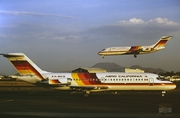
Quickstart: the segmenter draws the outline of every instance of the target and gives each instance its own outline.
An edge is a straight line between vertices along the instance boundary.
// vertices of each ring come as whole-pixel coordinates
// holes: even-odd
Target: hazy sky
[[[43,70],[59,72],[58,71],[72,70],[81,67],[90,67],[99,62],[113,62],[126,67],[133,65],[139,65],[145,67],[161,68],[168,71],[180,71],[180,0],[0,0],[0,53],[19,52],[23,52]],[[165,50],[145,55],[139,55],[136,59],[132,55],[116,56],[106,57],[103,59],[96,53],[106,47],[115,46],[148,45],[155,43],[160,38],[165,35],[170,35],[174,37],[167,43]],[[0,73],[7,74],[14,74],[16,71],[4,56],[0,56]]]

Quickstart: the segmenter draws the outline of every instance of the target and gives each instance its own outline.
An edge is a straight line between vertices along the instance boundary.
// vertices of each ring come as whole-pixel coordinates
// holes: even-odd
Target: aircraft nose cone
[[[175,83],[173,89],[177,88],[176,87],[176,84]]]
[[[101,51],[97,53],[99,54],[97,55],[101,55]]]

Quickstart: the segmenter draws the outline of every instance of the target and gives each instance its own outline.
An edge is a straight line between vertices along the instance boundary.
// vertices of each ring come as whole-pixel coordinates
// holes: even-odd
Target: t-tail
[[[164,49],[166,44],[172,37],[173,36],[164,36],[160,38],[158,42],[156,42],[153,46],[152,44],[152,49],[155,50],[159,50]]]
[[[43,78],[42,73],[45,73],[46,71],[41,70],[38,66],[29,59],[25,54],[21,53],[8,53],[6,54],[0,54],[2,55],[7,58],[8,58],[8,59],[12,64],[18,72],[20,76],[18,76],[18,79],[26,81],[32,83],[38,83],[36,82],[40,81],[44,80],[44,76]]]

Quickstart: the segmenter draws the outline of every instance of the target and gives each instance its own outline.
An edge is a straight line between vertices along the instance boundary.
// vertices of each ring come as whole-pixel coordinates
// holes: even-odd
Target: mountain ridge
[[[109,72],[125,72],[125,68],[136,69],[141,69],[145,71],[145,72],[156,73],[162,73],[166,72],[166,71],[160,68],[145,67],[143,67],[139,65],[133,65],[129,67],[127,67],[121,66],[115,63],[107,62],[100,62],[92,66],[94,68],[101,68],[107,70]]]

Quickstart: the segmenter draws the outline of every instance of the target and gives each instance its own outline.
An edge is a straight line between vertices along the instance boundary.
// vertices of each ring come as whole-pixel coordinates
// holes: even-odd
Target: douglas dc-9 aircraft
[[[172,38],[172,36],[164,36],[160,38],[159,41],[152,45],[148,46],[138,46],[122,47],[112,47],[106,48],[99,52],[97,53],[100,55],[104,58],[104,56],[122,55],[134,55],[135,59],[136,58],[138,54],[147,54],[161,50],[165,48],[165,44],[168,43],[166,42]]]
[[[115,93],[115,94],[120,91],[151,91],[162,91],[162,95],[163,97],[166,92],[166,91],[175,89],[176,85],[169,81],[165,81],[161,79],[161,77],[156,74],[148,73],[135,73],[113,72],[91,73],[86,72],[64,73],[55,73],[49,72],[42,70],[25,55],[26,54],[20,53],[9,53],[5,54],[0,54],[2,55],[8,59],[16,69],[20,75],[18,79],[31,83],[38,85],[44,85],[51,88],[55,89],[64,90],[70,90],[73,92],[80,92],[84,93],[85,98],[86,97],[92,92],[111,91]]]

